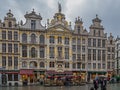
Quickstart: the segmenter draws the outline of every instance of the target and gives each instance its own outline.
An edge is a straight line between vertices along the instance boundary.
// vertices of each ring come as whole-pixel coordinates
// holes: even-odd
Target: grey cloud
[[[31,12],[33,8],[34,8],[37,13],[40,13],[43,18],[43,24],[45,24],[48,17],[49,19],[53,18],[54,13],[58,12],[57,11],[57,5],[58,1],[61,3],[62,7],[62,12],[66,15],[66,19],[69,21],[72,21],[73,26],[74,25],[74,21],[77,16],[78,16],[82,17],[84,24],[84,28],[88,28],[86,29],[89,30],[89,26],[91,25],[93,17],[94,19],[97,13],[101,20],[102,18],[102,23],[105,29],[105,32],[109,33],[112,32],[115,37],[118,35],[120,35],[120,16],[119,7],[120,9],[120,0],[4,0],[0,0],[0,18],[3,19],[3,18],[8,11],[8,9],[11,9],[13,13],[19,22],[20,19],[25,20],[24,17],[26,11]]]

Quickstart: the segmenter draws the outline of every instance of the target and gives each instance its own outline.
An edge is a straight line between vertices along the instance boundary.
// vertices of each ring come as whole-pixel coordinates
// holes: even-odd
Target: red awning
[[[31,69],[22,69],[21,71],[20,69],[20,74],[23,75],[33,75],[33,70]]]
[[[50,70],[46,71],[46,74],[55,74],[55,71],[53,70]]]
[[[72,75],[73,74],[72,71],[65,71],[63,72],[67,75]]]

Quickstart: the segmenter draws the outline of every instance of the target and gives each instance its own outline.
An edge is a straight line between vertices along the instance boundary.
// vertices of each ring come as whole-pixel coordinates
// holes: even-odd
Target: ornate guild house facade
[[[16,19],[10,9],[3,21],[4,22],[0,21],[0,76],[0,84],[11,85],[17,85],[17,84],[21,85],[26,81],[28,81],[28,84],[33,84],[38,80],[44,80],[48,77],[53,76],[72,76],[81,78],[83,80],[88,81],[94,79],[96,76],[101,75],[106,75],[110,77],[112,75],[112,71],[114,67],[114,57],[115,41],[111,33],[107,38],[107,33],[104,33],[104,28],[101,24],[101,21],[97,15],[96,16],[92,21],[92,26],[91,24],[89,33],[83,26],[83,22],[81,18],[80,17],[76,18],[75,23],[74,29],[71,28],[71,23],[67,22],[64,14],[63,14],[61,9],[61,5],[59,4],[58,12],[53,16],[53,19],[49,20],[48,18],[47,22],[47,26],[43,26],[41,23],[42,19],[41,15],[36,14],[34,10],[30,13],[26,13],[25,16],[26,22],[23,24],[22,20],[19,24],[16,23]]]

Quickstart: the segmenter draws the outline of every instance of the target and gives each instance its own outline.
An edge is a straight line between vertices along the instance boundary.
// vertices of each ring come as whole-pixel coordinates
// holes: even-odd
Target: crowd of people
[[[99,79],[93,80],[93,83],[94,87],[90,87],[92,88],[89,90],[98,90],[99,86],[100,86],[101,90],[108,90],[106,89],[107,81],[107,80],[103,78]]]

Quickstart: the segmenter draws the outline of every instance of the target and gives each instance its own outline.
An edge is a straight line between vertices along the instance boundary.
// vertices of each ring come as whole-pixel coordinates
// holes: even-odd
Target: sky
[[[105,33],[108,33],[108,37],[111,32],[115,39],[118,36],[120,36],[120,0],[0,0],[0,18],[3,22],[3,19],[6,15],[7,11],[8,12],[10,8],[12,12],[14,15],[14,16],[17,20],[17,22],[21,20],[22,20],[25,22],[24,14],[25,16],[26,12],[30,13],[33,9],[34,8],[36,13],[41,15],[43,19],[42,21],[43,27],[46,23],[48,18],[49,19],[51,20],[56,12],[58,12],[58,2],[61,3],[62,9],[62,13],[65,14],[66,19],[68,22],[72,22],[72,27],[74,27],[75,18],[79,16],[83,21],[83,25],[85,29],[86,27],[87,31],[89,31],[89,27],[92,23],[92,18],[93,20],[96,16],[96,13],[102,21],[101,25],[102,24],[105,30]]]

